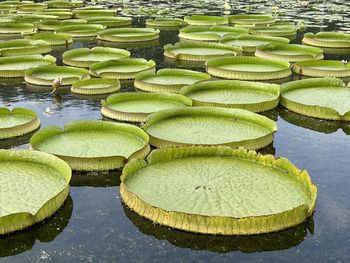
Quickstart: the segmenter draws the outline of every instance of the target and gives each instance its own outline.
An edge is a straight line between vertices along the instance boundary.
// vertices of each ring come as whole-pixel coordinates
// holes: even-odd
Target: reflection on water
[[[231,236],[209,235],[197,234],[176,230],[156,224],[151,221],[140,216],[127,207],[123,203],[123,208],[126,215],[133,224],[144,234],[151,235],[160,240],[166,239],[172,244],[179,247],[197,250],[205,250],[222,253],[225,253],[233,251],[239,251],[247,253],[262,251],[267,251],[287,249],[298,245],[305,239],[308,233],[313,234],[314,228],[314,223],[312,217],[302,224],[292,228],[274,233],[249,236]]]
[[[40,129],[40,126],[38,129],[31,132],[22,136],[6,139],[0,139],[0,149],[8,149],[25,144],[29,143],[29,141],[31,137],[34,133]]]
[[[106,171],[102,172],[98,171],[94,172],[79,172],[77,171],[73,172],[73,174],[70,182],[70,186],[77,187],[83,186],[96,187],[104,187],[119,186],[120,184],[120,179],[121,171],[119,170],[114,170],[110,171]]]
[[[41,242],[50,242],[54,240],[64,229],[67,226],[72,214],[73,208],[73,200],[69,195],[61,208],[51,217],[27,229],[3,236],[0,236],[0,257],[5,257],[19,254],[31,249],[34,245],[37,239]]]

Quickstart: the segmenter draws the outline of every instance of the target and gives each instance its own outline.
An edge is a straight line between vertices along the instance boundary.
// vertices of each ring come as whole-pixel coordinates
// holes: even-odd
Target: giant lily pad
[[[323,53],[322,49],[303,45],[291,44],[270,44],[263,47],[258,47],[254,55],[258,57],[267,58],[285,60],[291,62],[301,61],[306,60],[318,60],[323,59]]]
[[[201,26],[221,25],[228,25],[228,21],[227,17],[212,16],[202,15],[194,15],[190,16],[185,16],[184,19],[185,22],[190,25]]]
[[[71,92],[76,94],[89,95],[95,95],[112,93],[118,91],[120,88],[120,84],[119,80],[103,79],[90,79],[86,80],[83,80],[72,83]]]
[[[115,16],[116,12],[116,10],[114,9],[90,9],[92,10],[86,9],[74,9],[73,12],[75,18],[84,18],[82,19],[93,17],[111,17]]]
[[[259,35],[247,35],[243,34],[245,35],[231,36],[227,36],[221,39],[220,43],[228,45],[237,46],[238,46],[242,47],[243,51],[250,52],[255,52],[258,47],[267,46],[265,45],[272,44],[288,44],[290,40],[288,38]]]
[[[40,121],[36,113],[28,109],[22,108],[15,108],[11,111],[7,108],[0,108],[0,139],[5,139],[20,136],[31,132],[37,129],[40,125]]]
[[[46,5],[50,8],[74,8],[83,6],[83,1],[77,0],[48,0],[50,1],[45,1]]]
[[[90,66],[90,74],[95,77],[98,77],[114,79],[134,79],[137,74],[144,71],[150,71],[148,70],[155,71],[155,62],[152,60],[147,61],[147,60],[140,58],[127,58],[125,59],[113,60],[101,62],[96,63]]]
[[[311,60],[309,61],[299,61],[293,65],[293,71],[300,75],[312,77],[336,77],[341,78],[350,77],[350,64],[334,60]]]
[[[253,35],[265,35],[269,36],[286,37],[290,38],[295,37],[295,36],[297,33],[297,28],[296,26],[288,25],[272,25],[270,26],[256,26],[251,28],[250,31]]]
[[[255,152],[242,149],[234,150],[227,147],[195,147],[187,147],[164,149],[153,151],[146,160],[136,160],[128,164],[124,169],[121,178],[120,192],[122,199],[130,208],[144,217],[163,225],[182,230],[200,233],[228,235],[243,235],[258,234],[277,231],[297,225],[305,221],[314,211],[317,194],[317,188],[306,171],[301,171],[285,158],[276,159],[270,155],[263,156]]]
[[[223,145],[235,148],[242,146],[251,149],[258,149],[267,146],[272,142],[274,133],[277,129],[276,123],[266,117],[245,110],[214,107],[187,107],[185,108],[164,110],[151,114],[146,120],[142,127],[150,136],[150,144],[159,148],[180,146],[183,145]]]
[[[108,28],[120,27],[131,26],[132,22],[132,21],[130,17],[92,17],[86,19],[88,23],[96,24],[100,24]]]
[[[149,139],[146,133],[139,128],[132,125],[100,121],[74,121],[66,124],[63,130],[56,126],[48,126],[33,135],[30,141],[31,146],[33,149],[53,154],[59,157],[67,162],[73,170],[108,170],[120,168],[129,160],[135,158],[142,158],[146,156],[150,149],[148,142]]]
[[[82,19],[70,19],[61,21],[56,19],[57,20],[46,20],[36,23],[36,27],[40,30],[47,31],[54,31],[59,28],[63,26],[67,26],[82,25],[87,24],[87,21]]]
[[[347,34],[335,32],[318,32],[316,35],[310,32],[305,34],[304,33],[304,38],[302,40],[303,43],[308,45],[327,48],[350,48],[350,34]]]
[[[154,112],[161,110],[175,108],[179,108],[188,106],[192,106],[192,101],[184,96],[176,94],[158,93],[127,92],[127,93],[114,94],[108,97],[106,101],[102,101],[102,106],[101,113],[106,117],[120,121],[139,122],[143,121],[149,115]]]
[[[71,176],[71,170],[67,164],[61,160],[49,154],[25,150],[16,151],[10,150],[0,150],[0,208],[0,234],[4,234],[23,229],[41,221],[55,213],[63,204],[69,193],[69,183]]]
[[[32,35],[24,37],[27,39],[36,40],[40,40],[48,42],[51,45],[55,45],[53,46],[60,45],[67,45],[73,42],[72,36],[67,34],[63,34],[57,33],[59,34],[47,33],[39,33]]]
[[[212,75],[217,77],[230,79],[249,80],[264,80],[281,79],[289,76],[292,74],[289,62],[269,59],[264,58],[250,57],[233,57],[229,58],[217,58],[207,61],[207,72]]]
[[[179,36],[182,39],[198,41],[218,41],[224,37],[226,36],[233,35],[247,34],[249,30],[242,28],[238,28],[227,26],[191,26],[180,29]]]
[[[195,71],[180,69],[169,68],[165,68],[157,71],[157,73],[149,71],[140,73],[136,75],[134,84],[135,88],[143,91],[154,92],[169,92],[178,93],[181,88],[187,85],[193,84],[197,82],[210,79],[210,75],[205,73]]]
[[[7,57],[0,57],[0,78],[10,78],[23,77],[25,74],[25,70],[36,67],[45,66],[55,64],[56,58],[52,56],[48,55],[44,56],[36,54],[38,55],[13,56]]]
[[[255,82],[231,80],[222,80],[218,81],[204,81],[192,85],[186,86],[181,89],[180,94],[184,95],[192,99],[194,106],[213,106],[246,109],[255,112],[259,112],[269,110],[274,108],[279,104],[280,87],[279,85]]]
[[[303,115],[317,118],[335,120],[350,121],[350,91],[341,80],[333,78],[317,78],[313,79],[308,79],[290,82],[282,85],[281,90],[281,104],[288,109]]]
[[[177,28],[186,25],[186,24],[183,19],[177,18],[156,18],[154,19],[147,19],[146,21],[146,25],[147,27],[164,28]]]
[[[127,58],[130,56],[130,52],[126,50],[122,49],[113,48],[99,47],[95,47],[91,49],[87,48],[82,48],[74,49],[67,51],[63,53],[63,63],[70,66],[87,68],[93,64],[99,62],[111,60],[117,60],[123,58]]]
[[[63,79],[61,85],[70,85],[76,81],[85,79],[89,79],[90,77],[87,70],[78,68],[63,66],[57,66],[48,66],[32,68],[25,71],[25,81],[30,84],[42,86],[52,86],[54,81],[59,78]]]
[[[197,61],[205,61],[211,58],[220,57],[235,56],[241,53],[241,48],[215,43],[204,43],[200,42],[196,43],[184,43],[178,42],[173,45],[169,44],[164,46],[164,55],[169,58],[178,60]]]
[[[11,40],[0,42],[0,55],[3,56],[16,56],[21,55],[40,54],[49,53],[52,49],[49,43],[45,41],[41,40],[14,39],[16,40]]]
[[[62,26],[61,26],[55,29],[57,30],[54,30],[58,33],[62,33],[71,35],[73,37],[92,37],[97,36],[98,32],[104,29],[105,28],[103,25],[95,24],[82,24],[78,25]]]
[[[159,32],[161,32],[157,29],[149,28],[115,28],[113,29],[107,29],[100,32],[97,37],[99,40],[116,42],[127,43],[137,42],[150,41],[157,40],[159,37]]]
[[[274,17],[270,15],[254,14],[236,14],[238,15],[233,15],[228,17],[229,23],[232,24],[255,25],[273,24],[275,21]]]

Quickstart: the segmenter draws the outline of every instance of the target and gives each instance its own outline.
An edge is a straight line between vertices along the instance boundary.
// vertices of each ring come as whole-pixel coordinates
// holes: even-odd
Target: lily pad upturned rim
[[[225,118],[223,117],[231,118],[235,120],[240,119],[249,122],[254,122],[270,130],[270,133],[259,138],[217,144],[196,144],[194,145],[207,146],[228,146],[234,148],[243,147],[251,149],[260,149],[270,144],[273,140],[273,135],[277,130],[277,126],[275,122],[268,118],[258,114],[245,110],[229,108],[215,107],[206,107],[203,106],[199,107],[189,107],[170,109],[163,110],[150,114],[141,125],[141,126],[148,134],[150,138],[150,144],[155,147],[160,148],[186,146],[190,146],[195,144],[183,142],[177,142],[163,139],[153,136],[147,132],[147,128],[155,124],[163,121],[167,119],[171,119],[172,117],[193,115],[194,116],[202,115],[215,116],[218,118]]]
[[[62,54],[63,60],[63,64],[75,67],[88,68],[93,64],[98,62],[105,61],[106,60],[98,60],[94,61],[90,60],[84,60],[81,56],[97,53],[97,54],[101,53],[105,55],[110,53],[110,58],[107,60],[115,60],[120,58],[113,58],[114,55],[117,55],[126,58],[130,57],[130,52],[124,49],[112,48],[96,46],[90,49],[85,47],[81,48],[77,48],[66,51]],[[75,59],[78,55],[79,59]]]
[[[192,76],[200,81],[202,81],[210,79],[212,77],[208,74],[203,72],[194,71],[185,69],[169,68],[164,68],[155,72],[149,71],[138,73],[135,77],[134,87],[139,90],[150,92],[169,92],[178,93],[182,87],[186,86],[188,84],[171,84],[151,83],[147,83],[147,79],[154,77],[161,76],[169,76],[173,77],[180,76]]]
[[[51,65],[55,64],[56,60],[56,58],[50,55],[47,55],[43,56],[39,54],[35,54],[33,55],[13,56],[4,57],[0,57],[0,65],[3,65],[7,63],[17,63],[19,64],[24,62],[33,61],[33,62],[40,61],[45,62],[48,64],[46,65]],[[25,74],[25,70],[27,69],[14,69],[8,68],[10,69],[1,69],[0,72],[0,78],[12,78],[23,77]],[[33,67],[28,67],[31,68]]]
[[[306,79],[294,81],[287,83],[281,85],[281,99],[280,101],[281,105],[290,110],[299,114],[315,118],[322,119],[342,121],[350,121],[350,110],[341,115],[337,110],[332,108],[324,106],[305,104],[295,101],[289,99],[285,97],[285,94],[292,90],[301,89],[305,89],[319,87],[327,87],[337,89],[348,89],[343,81],[339,79],[335,78],[312,78],[310,79]]]
[[[13,21],[11,22],[1,22],[0,25],[0,35],[3,34],[19,34],[24,33],[35,32],[35,28],[33,24],[29,23],[21,23],[17,21]]]
[[[0,107],[0,115],[9,115],[13,114],[26,115],[31,117],[31,120],[25,123],[6,128],[0,128],[0,139],[6,139],[21,136],[31,132],[34,131],[40,127],[40,120],[35,112],[29,109],[23,108],[14,108],[11,110],[7,108],[3,107]]]
[[[59,45],[67,45],[72,43],[73,41],[73,39],[71,35],[62,33],[38,33],[28,36],[24,37],[27,39],[36,40],[42,40],[47,42],[54,46]]]
[[[213,76],[223,78],[229,79],[248,80],[267,80],[280,79],[288,77],[292,74],[290,67],[290,63],[286,61],[276,60],[263,58],[253,57],[232,57],[230,58],[217,58],[211,59],[206,62],[207,72]],[[223,69],[219,67],[223,65],[232,64],[230,63],[237,64],[263,64],[272,65],[282,68],[276,71],[260,72],[256,72],[252,71],[251,72],[235,70]]]
[[[119,80],[115,79],[101,79],[97,78],[99,79],[89,79],[85,80],[77,81],[72,84],[71,91],[72,93],[84,95],[92,95],[107,94],[112,93],[117,91],[121,88]],[[98,85],[100,84],[104,84],[107,86],[103,88],[85,88],[83,87],[94,85],[94,84]]]
[[[40,22],[35,23],[36,28],[43,31],[54,31],[59,28],[64,26],[81,25],[87,24],[87,21],[83,19],[69,19],[67,20],[44,20]]]
[[[65,132],[69,132],[80,131],[80,132],[89,131],[104,130],[124,132],[137,136],[145,142],[145,146],[134,152],[129,156],[123,156],[119,155],[113,156],[91,157],[81,157],[69,155],[63,155],[53,154],[68,163],[72,170],[87,171],[101,171],[118,169],[124,166],[127,161],[136,158],[143,158],[150,152],[150,147],[148,143],[150,137],[143,130],[136,126],[128,124],[103,121],[73,121],[66,123],[63,129],[54,125],[47,126],[33,135],[30,140],[30,145],[31,149],[40,151],[40,143]]]
[[[132,19],[129,17],[116,17],[107,16],[103,17],[94,17],[86,18],[87,23],[98,24],[100,24],[106,27],[107,28],[122,27],[131,26],[132,24]]]
[[[271,24],[275,23],[275,19],[272,15],[264,14],[236,14],[228,17],[229,23],[232,24],[243,24],[245,25],[250,24],[254,25],[257,24],[261,25],[266,24]]]
[[[91,75],[95,77],[99,77],[113,79],[134,79],[136,75],[137,74],[144,71],[154,71],[155,69],[156,63],[152,60],[148,60],[141,58],[127,58],[123,59],[106,61],[95,63],[90,66],[90,75]],[[147,68],[143,70],[132,71],[128,72],[108,71],[109,70],[103,71],[103,68],[110,66],[117,65],[115,66],[124,65],[145,65]],[[101,73],[97,71],[102,70]]]
[[[350,34],[348,34],[337,32],[319,32],[315,34],[311,33],[313,32],[307,32],[309,33],[305,33],[302,42],[307,45],[315,46],[323,48],[333,48],[337,49],[337,48],[341,49],[342,48],[347,49],[345,48],[350,48]]]
[[[162,101],[175,101],[180,103],[184,105],[184,107],[188,106],[192,106],[192,100],[184,96],[178,94],[168,93],[155,93],[133,92],[122,92],[124,93],[114,94],[110,95],[106,100],[101,101],[102,108],[101,109],[101,114],[107,118],[121,121],[134,122],[140,122],[145,120],[151,113],[139,112],[127,112],[120,110],[116,110],[108,106],[120,102],[126,102],[128,101],[154,99]]]
[[[306,60],[319,60],[323,59],[323,50],[319,48],[315,47],[305,46],[307,45],[289,44],[277,44],[273,43],[275,44],[269,44],[265,46],[257,48],[255,54],[255,56],[265,58],[277,59],[282,60],[286,60],[290,62],[294,62]],[[302,50],[308,52],[306,53],[292,55],[294,54],[281,54],[274,52],[276,50],[286,50],[295,51]]]
[[[248,34],[249,30],[244,28],[233,27],[227,26],[219,26],[213,25],[215,26],[188,26],[179,30],[179,38],[188,40],[197,41],[220,41],[223,37],[227,36],[234,35]],[[227,32],[224,36],[220,36],[217,34],[215,34],[215,31],[222,31]],[[199,32],[208,32],[204,34]]]
[[[32,68],[25,71],[25,81],[30,84],[41,86],[52,86],[53,82],[55,78],[51,79],[45,79],[40,77],[34,76],[37,74],[43,72],[54,72],[58,73],[63,72],[72,72],[77,75],[73,77],[63,78],[62,81],[62,86],[66,85],[70,85],[74,82],[80,80],[89,79],[90,77],[88,71],[88,70],[80,68],[71,67],[65,66],[61,66],[51,65],[53,66],[48,66]]]
[[[77,8],[79,9],[74,9],[73,12],[74,18],[82,18],[97,17],[95,16],[101,17],[105,16],[106,17],[113,17],[116,15],[117,11],[116,9],[91,9],[93,10],[87,9],[81,9]]]
[[[43,204],[39,210],[37,210],[35,214],[26,211],[10,214],[6,216],[0,217],[0,223],[1,225],[0,234],[7,234],[17,230],[23,229],[41,221],[55,213],[59,209],[66,199],[69,193],[69,184],[71,177],[71,170],[65,162],[54,156],[49,154],[35,151],[25,150],[4,150],[0,149],[0,161],[8,161],[13,162],[17,161],[21,163],[28,162],[48,167],[57,171],[66,181],[65,187],[58,193]]]
[[[216,43],[204,43],[200,42],[196,43],[197,42],[186,43],[178,42],[173,45],[172,44],[168,44],[164,46],[164,55],[169,58],[179,60],[204,62],[212,58],[232,56],[236,56],[240,54],[242,50],[240,47],[230,46],[222,44]],[[218,54],[213,55],[211,54],[192,54],[188,52],[184,53],[174,54],[173,50],[185,48],[189,49],[192,48],[205,48],[220,49],[228,51],[223,54],[218,55]]]
[[[190,25],[200,26],[218,25],[228,25],[229,23],[229,22],[227,17],[218,16],[200,15],[194,15],[190,16],[185,16],[183,21]]]
[[[269,26],[257,26],[250,28],[250,33],[254,35],[266,35],[271,36],[288,37],[292,37],[296,35],[297,33],[297,29],[295,26],[289,25],[273,25]],[[263,31],[268,30],[272,32],[265,32]],[[274,29],[274,31],[271,31],[271,29]]]
[[[15,40],[11,40],[0,42],[0,55],[3,56],[16,56],[23,55],[40,54],[44,54],[48,53],[52,51],[51,45],[47,41],[41,40],[18,39],[13,39]]]
[[[93,37],[97,36],[99,31],[103,30],[105,28],[103,25],[97,24],[78,24],[76,25],[60,26],[55,29],[55,32],[60,33],[68,34],[72,36],[73,37]]]
[[[303,76],[316,77],[332,77],[343,78],[350,77],[350,63],[344,63],[340,61],[334,60],[309,60],[305,61],[301,61],[297,62],[293,65],[293,72]],[[342,69],[331,69],[332,67],[336,67],[339,66],[344,66],[344,68]],[[314,67],[321,67],[319,68],[312,68]]]
[[[161,18],[163,17],[159,17],[154,19],[152,18],[146,19],[146,26],[151,27],[157,27],[161,28],[165,27],[166,28],[172,28],[170,27],[178,28],[182,26],[186,25],[186,24],[183,19],[177,18],[167,17]]]
[[[190,147],[184,147],[153,150],[146,160],[134,160],[125,166],[121,178],[120,193],[123,202],[130,208],[140,215],[159,224],[186,231],[206,234],[233,235],[249,235],[273,232],[291,227],[300,224],[313,214],[315,207],[317,195],[317,186],[313,184],[309,175],[305,170],[301,171],[287,159],[282,157],[276,159],[271,155],[263,155],[240,148],[235,150],[227,147],[207,147],[194,146]],[[128,188],[127,182],[136,172],[158,163],[170,161],[176,159],[202,157],[218,157],[233,158],[254,163],[284,171],[297,179],[297,181],[305,187],[310,196],[310,203],[306,203],[292,209],[273,214],[257,216],[237,218],[225,216],[209,216],[184,212],[170,211],[150,205],[144,201]]]
[[[230,80],[217,80],[215,81],[204,81],[183,87],[180,91],[180,94],[190,98],[193,102],[193,106],[210,106],[217,107],[238,108],[248,110],[254,112],[260,112],[269,110],[273,109],[278,106],[280,98],[280,85],[274,84],[255,82],[250,81]],[[238,100],[233,103],[226,103],[206,101],[202,101],[191,97],[191,92],[197,92],[203,90],[209,90],[216,91],[222,89],[227,90],[231,90],[234,92],[235,89],[248,90],[255,90],[258,92],[267,93],[273,95],[273,99],[262,101],[250,103],[243,103]]]
[[[97,39],[100,40],[113,42],[126,43],[144,42],[153,41],[159,39],[159,35],[160,31],[159,29],[149,28],[110,28],[99,32]],[[123,33],[128,33],[130,32],[141,33],[137,36],[133,36],[123,35]]]

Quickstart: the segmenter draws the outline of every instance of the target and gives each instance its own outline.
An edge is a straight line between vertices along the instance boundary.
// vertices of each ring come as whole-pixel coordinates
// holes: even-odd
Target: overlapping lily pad
[[[100,62],[94,64],[90,66],[90,74],[95,77],[99,77],[113,79],[134,79],[137,74],[144,71],[154,71],[156,63],[152,60],[147,61],[147,60],[140,58],[128,58],[126,59],[112,60],[108,61]]]
[[[251,25],[261,25],[272,24],[275,22],[275,18],[274,17],[270,15],[258,14],[236,14],[238,15],[233,15],[228,17],[229,21],[230,24],[234,24]]]
[[[58,33],[62,33],[71,35],[73,37],[93,37],[98,35],[98,31],[99,32],[105,28],[103,25],[95,24],[81,24],[79,25],[61,26],[55,29],[56,32]]]
[[[108,17],[96,17],[86,18],[87,22],[89,23],[96,24],[100,24],[108,28],[120,27],[131,26],[132,22],[132,21],[130,17],[112,17],[106,16]]]
[[[246,110],[215,107],[187,107],[185,108],[164,110],[151,114],[146,120],[142,127],[150,136],[150,144],[159,148],[195,145],[223,145],[235,148],[240,147],[245,147],[251,149],[258,149],[267,146],[272,142],[274,133],[277,129],[276,123],[266,117],[256,114]]]
[[[7,108],[0,108],[0,139],[6,139],[15,137],[23,135],[31,132],[37,129],[40,125],[40,121],[36,113],[31,110],[23,108],[15,108],[11,110]]]
[[[135,78],[134,86],[138,89],[143,91],[154,92],[169,92],[178,93],[182,87],[201,81],[210,79],[210,75],[205,73],[189,70],[169,68],[163,68],[156,73],[149,71],[137,74]]]
[[[38,54],[36,55],[15,56],[5,57],[0,57],[0,78],[12,78],[23,77],[25,74],[25,70],[36,67],[42,66],[46,66],[50,65],[55,64],[56,58],[50,55],[43,56]]]
[[[116,42],[127,43],[150,41],[158,40],[159,36],[159,32],[161,32],[157,29],[149,28],[118,28],[114,29],[107,29],[100,32],[97,37],[99,40]]]
[[[350,63],[344,63],[340,61],[332,60],[311,60],[309,61],[299,61],[293,65],[293,71],[298,74],[303,76],[314,77],[332,77],[343,78],[350,77]]]
[[[350,34],[341,33],[337,32],[318,32],[316,35],[310,32],[305,34],[304,33],[304,38],[302,40],[303,43],[308,45],[326,48],[345,48],[349,49],[350,47]]]
[[[0,34],[17,34],[26,33],[35,32],[35,28],[33,24],[27,23],[21,23],[14,21],[10,21],[12,22],[0,22]]]
[[[71,92],[76,94],[87,95],[96,95],[112,93],[118,91],[120,88],[120,84],[119,80],[103,79],[90,79],[86,80],[83,80],[72,83]]]
[[[223,78],[229,79],[248,80],[269,80],[286,78],[292,74],[289,62],[269,59],[264,58],[250,57],[232,57],[230,58],[217,58],[207,61],[207,72],[213,76]]]
[[[186,24],[183,19],[177,18],[156,18],[154,19],[146,19],[146,25],[147,27],[164,28],[178,28],[182,26],[186,25]]]
[[[120,193],[123,201],[133,210],[142,216],[160,224],[174,228],[197,233],[228,235],[243,235],[258,234],[277,231],[297,225],[305,221],[314,211],[317,194],[317,188],[306,171],[301,171],[285,158],[276,159],[271,155],[262,156],[255,152],[242,149],[234,150],[227,147],[200,147],[196,146],[156,150],[148,156],[147,161],[137,160],[130,163],[124,168],[121,178]]]
[[[6,234],[14,231],[23,229],[41,221],[55,213],[59,209],[66,199],[69,193],[69,183],[71,176],[71,170],[67,164],[61,160],[49,154],[26,150],[12,151],[14,150],[0,150],[0,190],[1,194],[0,205],[0,222],[1,226],[0,230],[0,234]]]
[[[87,21],[82,19],[70,19],[61,21],[56,19],[57,20],[46,20],[35,23],[37,29],[45,31],[54,31],[59,28],[63,26],[69,26],[78,25],[87,24]]]
[[[15,40],[11,40],[0,42],[0,56],[14,56],[23,55],[38,54],[42,54],[49,53],[52,49],[49,43],[45,41],[41,40],[16,39]]]
[[[59,45],[67,45],[72,43],[73,41],[73,39],[71,35],[67,34],[55,33],[56,34],[50,33],[39,33],[32,35],[24,37],[27,39],[36,40],[42,40],[48,42],[50,45],[54,46]]]
[[[178,60],[197,61],[205,61],[211,58],[220,57],[235,56],[240,54],[242,48],[215,43],[204,43],[200,42],[196,43],[184,43],[178,42],[173,45],[169,44],[164,46],[164,55],[169,58]]]
[[[142,158],[146,156],[150,149],[148,142],[149,139],[147,134],[139,128],[133,125],[100,121],[73,121],[66,124],[63,130],[56,126],[48,126],[33,135],[30,141],[31,146],[33,149],[53,154],[66,161],[73,170],[86,170],[90,171],[103,170],[109,170],[121,168],[129,160],[135,158]]]
[[[227,36],[221,39],[220,43],[228,45],[237,46],[241,47],[245,52],[255,52],[257,48],[268,45],[269,44],[288,44],[290,40],[288,38],[259,35],[254,35],[242,34],[244,35],[232,36]]]
[[[192,85],[186,86],[181,89],[180,94],[189,97],[193,102],[193,106],[212,106],[234,108],[238,108],[248,110],[255,112],[259,112],[273,109],[278,106],[280,93],[280,85],[255,82],[232,80],[220,80],[218,81],[204,81]]]
[[[184,96],[176,94],[158,93],[129,92],[128,92],[126,93],[114,94],[110,96],[104,101],[102,101],[102,107],[101,111],[102,115],[108,118],[117,120],[121,121],[136,122],[140,122],[146,119],[151,113],[166,109],[179,108],[190,106],[192,106],[192,101]]]
[[[214,16],[202,15],[194,15],[190,16],[185,16],[184,19],[185,22],[190,25],[201,26],[223,25],[228,25],[228,21],[227,17]]]
[[[84,69],[64,66],[46,66],[42,67],[38,67],[26,70],[25,73],[25,81],[30,84],[42,86],[52,86],[55,79],[61,78],[62,82],[61,86],[70,85],[79,80],[89,79],[90,77],[88,73],[88,70]]]
[[[95,63],[100,62],[111,60],[117,60],[123,58],[127,58],[130,56],[130,52],[126,50],[122,49],[113,48],[99,47],[95,47],[91,49],[87,48],[82,48],[74,49],[67,51],[63,53],[63,63],[70,66],[87,68],[91,66],[91,65]]]
[[[233,35],[235,36],[248,33],[248,30],[243,28],[239,28],[227,26],[189,26],[182,29],[180,29],[179,37],[182,39],[197,41],[218,41],[224,37],[227,36]]]
[[[330,78],[316,78],[314,79],[308,79],[290,82],[282,85],[281,88],[281,104],[288,109],[297,113],[311,117],[325,119],[346,121],[350,121],[350,90],[340,79]]]
[[[258,47],[255,53],[255,56],[265,58],[278,59],[287,61],[292,62],[308,60],[318,60],[323,59],[323,52],[320,48],[294,44],[270,44],[263,47]]]

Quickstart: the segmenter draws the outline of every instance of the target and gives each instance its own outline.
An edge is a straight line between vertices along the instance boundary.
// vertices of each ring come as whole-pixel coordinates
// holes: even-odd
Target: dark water
[[[279,156],[285,156],[299,167],[308,170],[313,180],[318,186],[319,192],[316,209],[314,216],[300,226],[276,233],[249,237],[229,237],[198,235],[183,232],[156,225],[140,217],[122,205],[119,195],[119,172],[102,173],[75,173],[72,178],[70,196],[62,208],[51,218],[26,230],[0,238],[0,262],[144,262],[328,262],[350,262],[350,203],[349,199],[350,179],[350,124],[345,123],[317,120],[301,116],[280,107],[266,114],[277,121],[278,129],[272,146],[263,151]],[[42,127],[51,124],[62,126],[70,120],[91,119],[101,119],[99,100],[82,100],[68,93],[54,96],[44,92],[39,92],[31,87],[26,87],[22,80],[14,81],[0,80],[0,106],[15,107],[27,107],[36,111],[42,122]],[[156,60],[158,68],[177,66],[164,60],[162,46],[177,41],[177,31],[167,31],[161,33],[160,43],[155,46],[130,49],[134,57],[142,57]],[[0,142],[0,148],[28,148],[29,136]],[[72,47],[93,46],[97,44],[95,40],[75,41]],[[55,50],[54,55],[59,56],[65,50]],[[127,83],[123,90],[132,90],[132,86]],[[338,59],[350,59],[350,57],[341,55]],[[135,21],[137,26],[141,26],[140,21]],[[330,29],[334,29],[335,24],[330,24]],[[320,29],[312,28],[315,33]],[[300,41],[301,34],[295,41]]]

